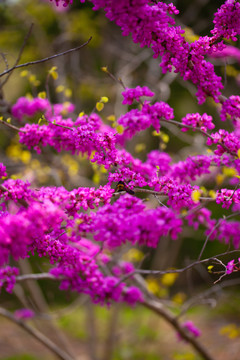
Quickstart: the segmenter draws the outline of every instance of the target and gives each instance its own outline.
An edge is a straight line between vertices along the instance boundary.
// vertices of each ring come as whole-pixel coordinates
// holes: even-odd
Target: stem
[[[22,132],[25,133],[25,130],[22,130],[22,129],[15,126],[11,124],[6,122],[7,121],[2,121],[4,120],[0,119],[0,123],[18,132]]]
[[[34,24],[32,23],[29,28],[28,32],[25,37],[22,45],[19,52],[18,56],[12,69],[16,68],[16,67],[20,60],[24,49],[31,34],[33,27]],[[1,88],[6,84],[10,77],[12,73],[13,72],[9,72],[8,76],[5,78],[0,87]],[[6,69],[7,72],[10,69]]]

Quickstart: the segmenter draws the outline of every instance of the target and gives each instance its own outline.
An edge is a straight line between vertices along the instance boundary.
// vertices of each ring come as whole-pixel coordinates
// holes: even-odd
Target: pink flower
[[[134,99],[139,102],[140,101],[140,97],[145,96],[149,97],[153,97],[154,95],[154,93],[146,86],[142,87],[138,86],[137,87],[132,89],[128,88],[125,89],[122,93],[124,99],[122,103],[125,104],[131,105],[133,103]]]
[[[232,260],[229,262],[228,263],[226,267],[226,274],[231,274],[233,272],[234,268],[234,260]]]
[[[187,322],[183,323],[183,327],[192,335],[195,337],[199,337],[201,335],[201,331],[196,327],[192,321],[185,321]],[[179,340],[183,340],[183,339],[180,333],[177,334],[177,335],[179,339]]]
[[[17,310],[16,310],[14,314],[16,318],[21,319],[26,319],[33,318],[35,314],[34,313],[31,309],[23,309],[25,308]]]

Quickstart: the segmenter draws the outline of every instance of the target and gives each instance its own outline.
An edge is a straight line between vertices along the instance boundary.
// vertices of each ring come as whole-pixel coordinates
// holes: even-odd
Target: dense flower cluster
[[[220,156],[225,152],[227,152],[234,155],[237,154],[238,150],[240,147],[240,138],[238,137],[234,134],[222,129],[221,128],[218,132],[214,133],[211,134],[211,137],[208,137],[207,141],[207,145],[217,144],[217,150],[214,151],[215,154]]]
[[[230,39],[234,41],[238,41],[236,35],[240,35],[240,5],[238,1],[234,0],[227,0],[220,8],[215,15],[213,22],[215,24],[214,29],[210,32],[214,35],[216,35],[220,37]]]
[[[210,116],[205,113],[202,115],[201,115],[198,113],[195,114],[188,114],[182,119],[182,123],[189,126],[193,128],[199,128],[203,131],[206,132],[208,128],[209,129],[211,130],[211,129],[215,128],[215,126],[212,121],[212,116]],[[189,129],[187,128],[182,128],[182,131],[186,131]]]
[[[13,200],[14,202],[18,202],[19,200],[23,199],[27,201],[32,198],[33,194],[33,190],[30,187],[30,183],[19,179],[15,180],[11,179],[7,179],[3,184],[7,191],[4,191],[0,189],[0,199],[4,199],[4,201]],[[5,203],[0,204],[5,211]]]
[[[41,203],[33,203],[26,209],[16,214],[10,214],[1,218],[0,219],[0,265],[7,263],[10,255],[16,260],[27,256],[29,249],[37,238],[43,238],[47,232],[60,225],[65,218],[64,212],[50,202],[46,202],[44,207]]]
[[[29,149],[34,148],[39,154],[42,150],[42,147],[49,145],[56,149],[59,152],[63,150],[69,151],[73,154],[86,153],[89,157],[94,151],[94,155],[92,161],[109,168],[112,163],[118,163],[117,155],[117,151],[115,147],[116,139],[113,132],[101,131],[97,132],[101,125],[98,117],[95,113],[88,117],[78,118],[75,123],[70,119],[64,119],[60,116],[57,116],[46,125],[34,124],[27,124],[21,129],[20,136],[20,143],[25,144]]]
[[[240,118],[240,96],[235,96],[233,95],[228,98],[230,99],[225,100],[222,106],[221,113],[220,112],[221,120],[225,121],[227,119],[228,115],[234,122],[235,124]]]
[[[11,293],[15,285],[16,281],[16,277],[19,273],[19,269],[15,267],[5,266],[7,267],[2,267],[0,270],[0,291],[3,287],[5,288],[7,292]]]
[[[6,168],[1,162],[0,164],[0,179],[7,176],[6,169]]]
[[[222,206],[226,208],[229,208],[232,203],[240,204],[240,189],[237,189],[236,191],[228,189],[221,189],[221,190],[217,192],[216,201],[219,205],[220,203],[224,204]]]
[[[132,89],[126,88],[122,93],[124,99],[122,103],[125,104],[131,105],[132,104],[134,99],[139,102],[140,101],[140,97],[145,96],[150,97],[154,96],[154,94],[149,88],[145,86],[143,87],[137,86],[136,88]]]
[[[195,156],[190,156],[184,161],[179,161],[179,162],[172,165],[169,171],[168,175],[180,180],[180,182],[185,182],[191,180],[196,180],[198,176],[199,177],[204,174],[208,174],[210,173],[210,169],[209,169],[213,161],[213,157],[212,156],[202,155],[199,155]]]
[[[172,178],[165,176],[161,177],[156,176],[152,178],[151,185],[156,191],[160,192],[164,195],[168,195],[168,200],[167,204],[172,207],[176,211],[180,210],[183,208],[190,208],[196,205],[191,196],[193,191],[199,189],[199,187],[195,185],[193,186],[189,184],[181,184],[177,181]]]
[[[144,102],[141,110],[135,109],[130,110],[129,112],[123,115],[118,119],[118,123],[124,127],[123,134],[118,137],[121,141],[124,139],[129,139],[133,137],[137,132],[144,130],[152,125],[156,131],[160,131],[160,122],[161,118],[169,120],[174,118],[173,110],[167,103],[161,102],[157,102],[151,106],[148,102]]]
[[[123,196],[112,205],[107,205],[99,209],[93,221],[96,232],[93,238],[97,241],[105,241],[110,248],[118,247],[128,241],[133,244],[146,245],[149,247],[156,247],[161,237],[169,235],[171,238],[176,239],[178,234],[181,232],[182,221],[176,216],[172,210],[164,207],[155,209],[146,209],[141,200],[129,195]],[[129,230],[129,224],[131,224],[131,233]]]

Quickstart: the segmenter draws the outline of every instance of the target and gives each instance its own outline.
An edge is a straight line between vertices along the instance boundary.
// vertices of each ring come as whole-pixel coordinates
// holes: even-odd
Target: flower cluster
[[[163,102],[157,102],[151,106],[148,102],[144,102],[141,110],[135,109],[130,110],[129,112],[121,116],[118,120],[119,125],[122,125],[124,128],[123,134],[119,136],[121,140],[124,139],[129,139],[133,137],[137,132],[144,130],[152,125],[158,132],[160,128],[160,122],[161,118],[169,120],[174,118],[173,110],[167,103]]]
[[[239,271],[240,270],[239,268],[240,262],[240,258],[238,258],[238,262],[236,264],[234,260],[229,261],[226,266],[226,274],[230,274],[235,271]]]
[[[234,0],[227,0],[218,10],[215,15],[213,22],[215,24],[214,29],[210,32],[214,35],[217,35],[216,34],[220,37],[230,39],[234,41],[238,41],[236,35],[240,35],[240,5],[238,1]]]
[[[172,165],[168,173],[168,175],[174,177],[174,179],[179,179],[180,182],[186,182],[190,180],[196,180],[197,177],[199,177],[204,174],[208,174],[210,173],[210,169],[209,169],[213,161],[213,157],[212,156],[204,155],[199,155],[195,156],[189,156],[186,160],[182,161],[180,161]]]
[[[1,162],[0,164],[0,179],[7,176],[6,169],[6,168]]]
[[[164,207],[153,209],[146,209],[145,206],[141,200],[129,195],[124,195],[112,205],[105,205],[104,207],[100,208],[93,220],[95,232],[94,239],[105,243],[111,248],[118,247],[128,241],[133,244],[146,245],[149,247],[156,247],[161,237],[169,235],[175,240],[181,231],[182,221],[176,216],[172,210]],[[131,233],[129,230],[129,224],[131,224]]]
[[[240,223],[237,221],[233,221],[221,220],[220,225],[219,225],[216,238],[220,241],[224,242],[226,244],[232,244],[235,249],[239,249],[240,243]]]
[[[236,191],[228,189],[222,189],[219,191],[217,191],[216,198],[216,203],[220,204],[221,202],[223,207],[228,209],[231,205],[233,203],[239,204],[240,202],[240,189],[237,189]]]
[[[7,191],[4,191],[0,189],[0,198],[4,199],[5,202],[9,200],[13,200],[15,202],[19,202],[19,200],[23,200],[22,199],[27,201],[31,199],[33,195],[33,191],[30,187],[30,183],[19,179],[15,180],[11,179],[7,179],[3,184]],[[4,207],[4,203],[2,203],[1,205],[3,209]]]
[[[46,202],[44,206],[38,203],[32,203],[30,207],[16,214],[10,214],[1,218],[0,219],[0,265],[7,263],[10,255],[16,260],[26,257],[31,247],[37,238],[41,238],[52,229],[60,226],[65,217],[64,212],[50,202]]]
[[[162,195],[168,195],[168,200],[167,204],[172,207],[176,212],[183,208],[190,208],[196,205],[196,204],[192,199],[191,195],[194,190],[198,190],[199,188],[197,185],[193,186],[189,184],[179,184],[178,181],[174,180],[170,177],[166,176],[160,178],[156,175],[149,183],[155,190],[162,193]]]
[[[213,144],[217,144],[217,148],[218,149],[213,152],[217,155],[220,156],[224,154],[224,152],[227,152],[233,155],[237,154],[238,151],[240,147],[240,139],[234,134],[227,131],[223,129],[221,129],[217,132],[211,134],[211,137],[208,137],[207,141],[207,145],[211,146]]]
[[[145,96],[149,97],[153,97],[154,95],[154,93],[146,86],[142,87],[138,86],[137,87],[132,89],[128,88],[125,89],[122,93],[124,99],[122,103],[125,104],[131,105],[133,103],[134,99],[139,102],[140,101],[140,97]]]
[[[192,321],[186,321],[183,325],[183,327],[187,329],[194,337],[199,337],[201,335],[201,331],[194,325]]]
[[[20,97],[17,101],[12,107],[11,111],[13,116],[20,121],[22,120],[24,116],[31,117],[35,115],[36,113],[40,112],[44,112],[47,110],[51,109],[50,103],[47,99],[43,99],[39,98],[29,99],[26,97]]]
[[[235,124],[240,118],[240,96],[237,96],[233,95],[228,98],[230,99],[225,100],[223,104],[222,105],[220,116],[222,121],[224,121],[226,120],[228,116],[232,119]]]
[[[208,115],[205,113],[202,115],[198,114],[200,113],[196,113],[194,114],[188,114],[182,119],[182,123],[189,126],[194,129],[195,128],[199,128],[203,131],[206,132],[208,128],[209,129],[211,130],[211,129],[215,128],[215,126],[212,121],[212,116]],[[185,127],[187,128],[182,128],[182,131],[186,131],[190,128]]]
[[[51,122],[47,125],[31,124],[27,124],[21,129],[20,136],[20,143],[25,144],[29,149],[34,148],[39,154],[41,151],[41,147],[45,147],[49,145],[56,149],[59,152],[63,150],[69,151],[73,154],[85,153],[89,156],[95,151],[92,161],[109,168],[112,163],[117,163],[117,151],[115,147],[116,138],[112,132],[95,132],[99,125],[97,116],[91,115],[88,122],[85,116],[82,120],[81,118],[74,123],[70,119],[64,120],[59,116],[54,119],[54,122]]]
[[[19,268],[7,266],[0,269],[0,291],[3,287],[5,288],[7,292],[11,293],[15,285],[16,281],[16,277],[19,273]]]

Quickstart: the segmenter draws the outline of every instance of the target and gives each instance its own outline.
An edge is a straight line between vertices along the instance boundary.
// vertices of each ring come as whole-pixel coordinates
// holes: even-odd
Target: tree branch
[[[32,23],[25,37],[22,45],[19,52],[18,56],[14,65],[12,69],[15,69],[21,58],[21,56],[28,40],[31,34],[33,27],[34,24]],[[13,72],[9,72],[8,75],[2,83],[1,82],[0,89],[6,84],[6,83],[9,79],[12,73]],[[6,71],[10,70],[7,67]]]
[[[32,327],[28,324],[22,320],[17,318],[10,312],[5,309],[0,307],[0,313],[3,317],[7,318],[14,323],[19,326],[45,346],[47,348],[55,354],[59,358],[63,360],[75,360],[70,356],[64,351],[62,350],[61,349],[38,330]]]
[[[13,67],[6,70],[0,74],[0,78],[1,77],[11,72],[16,69],[25,67],[27,66],[39,64],[50,60],[56,58],[60,56],[63,56],[69,53],[77,51],[86,46],[91,41],[92,37],[90,37],[85,43],[75,48],[70,49],[65,51],[61,53],[56,54],[49,57],[34,61],[29,62],[22,64],[13,66]]]
[[[11,129],[12,129],[18,132],[22,132],[24,133],[25,131],[7,122],[1,119],[0,120],[0,124],[2,124],[10,128]]]
[[[216,360],[210,354],[206,348],[192,335],[187,331],[171,313],[171,312],[164,308],[162,304],[153,299],[148,298],[144,300],[141,304],[155,313],[166,320],[181,336],[184,340],[188,342],[195,350],[195,351],[203,357],[203,359],[208,360]]]

